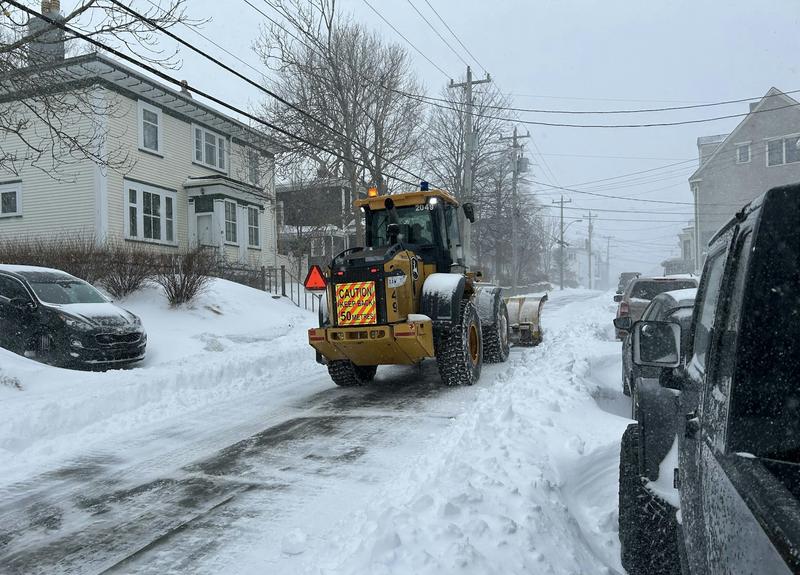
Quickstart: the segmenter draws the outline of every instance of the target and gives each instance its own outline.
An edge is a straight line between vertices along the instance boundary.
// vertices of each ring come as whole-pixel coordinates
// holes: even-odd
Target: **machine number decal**
[[[389,289],[397,288],[403,286],[406,282],[406,275],[403,273],[387,277],[387,285]]]
[[[412,278],[416,281],[419,277],[418,262],[416,257],[415,257],[411,259],[411,268]]]
[[[375,281],[344,283],[335,285],[336,297],[336,306],[338,318],[338,325],[342,326],[351,325],[368,325],[377,323]]]

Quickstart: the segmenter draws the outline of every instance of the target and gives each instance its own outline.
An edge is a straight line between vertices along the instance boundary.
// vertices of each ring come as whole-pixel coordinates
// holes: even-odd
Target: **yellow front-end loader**
[[[309,343],[316,349],[318,361],[326,365],[333,381],[340,386],[362,385],[372,380],[379,364],[413,365],[427,358],[435,358],[442,381],[448,385],[471,385],[478,380],[483,362],[495,363],[507,361],[512,338],[534,346],[540,340],[539,305],[531,316],[531,309],[511,298],[512,319],[500,288],[482,282],[464,264],[458,202],[443,190],[430,190],[424,181],[420,191],[384,196],[371,189],[368,197],[357,201],[356,206],[364,212],[366,246],[348,249],[337,255],[327,269],[312,268],[306,281],[307,288],[325,289],[320,308],[320,327],[309,330]],[[473,206],[467,202],[462,208],[467,219],[474,220]]]

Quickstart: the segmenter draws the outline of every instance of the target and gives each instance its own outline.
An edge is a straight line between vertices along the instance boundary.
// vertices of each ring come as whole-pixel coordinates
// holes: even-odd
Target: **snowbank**
[[[224,280],[214,280],[207,291],[194,304],[171,310],[159,289],[149,288],[119,304],[140,316],[148,334],[148,356],[138,367],[101,373],[66,370],[43,365],[0,348],[0,469],[4,470],[3,481],[12,479],[15,472],[52,457],[66,458],[78,448],[85,449],[93,443],[202,408],[248,392],[278,385],[287,373],[301,375],[316,368],[306,340],[306,331],[315,321],[315,315],[297,308],[285,299],[277,300],[266,293]]]
[[[594,399],[621,396],[619,380],[619,343],[613,341],[612,321],[614,309],[611,294],[574,290],[552,293],[543,315],[545,342],[534,350],[514,351],[508,364],[484,371],[491,378],[443,436],[431,439],[418,459],[410,461],[406,472],[365,509],[355,511],[327,534],[319,552],[309,552],[298,569],[311,573],[435,574],[442,573],[621,573],[617,527],[617,484],[619,439],[629,420],[622,414],[611,413]]]

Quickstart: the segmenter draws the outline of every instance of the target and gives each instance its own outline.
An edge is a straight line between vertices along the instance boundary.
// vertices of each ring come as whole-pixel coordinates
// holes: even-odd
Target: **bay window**
[[[126,200],[124,224],[125,230],[125,238],[158,243],[176,244],[175,219],[175,212],[176,192],[143,183],[125,180]]]

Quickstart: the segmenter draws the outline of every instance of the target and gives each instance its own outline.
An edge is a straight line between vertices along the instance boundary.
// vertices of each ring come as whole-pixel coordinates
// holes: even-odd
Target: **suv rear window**
[[[634,299],[651,300],[661,293],[682,289],[689,289],[697,287],[697,282],[693,280],[637,280],[632,286],[630,294],[630,298]]]

